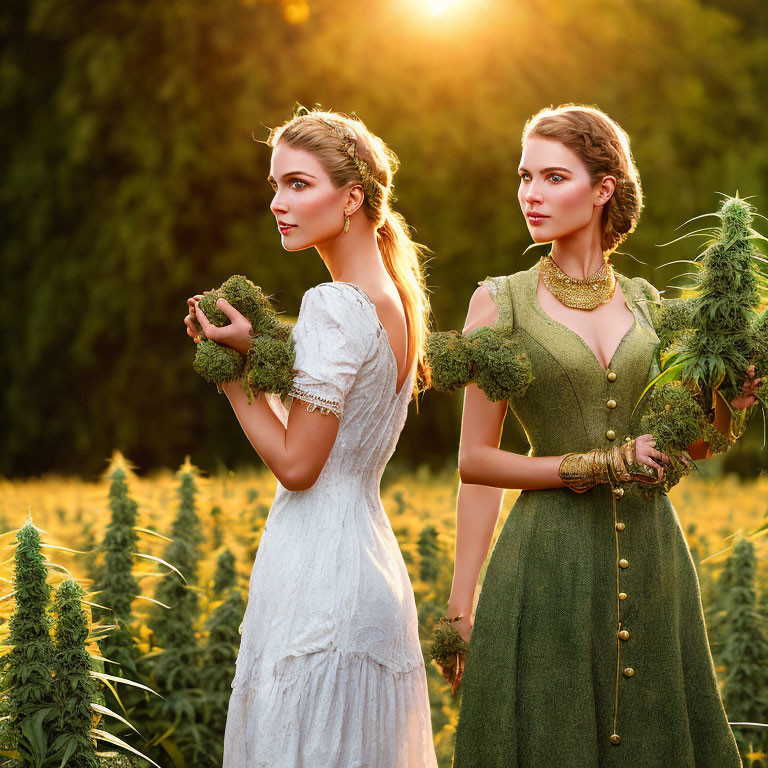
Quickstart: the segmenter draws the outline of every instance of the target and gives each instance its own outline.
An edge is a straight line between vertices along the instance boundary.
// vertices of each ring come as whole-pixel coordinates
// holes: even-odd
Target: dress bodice
[[[293,335],[296,352],[296,373],[282,417],[286,417],[294,400],[298,399],[312,407],[333,412],[340,420],[338,435],[330,455],[315,486],[319,489],[338,482],[363,483],[377,487],[386,464],[393,452],[405,421],[412,384],[412,372],[397,392],[398,367],[386,331],[378,318],[375,305],[363,290],[351,283],[329,282],[316,286],[305,293]]]
[[[634,322],[620,342],[607,369],[603,369],[592,350],[577,333],[550,317],[539,304],[536,294],[539,272],[539,263],[531,268],[509,276],[488,278],[484,282],[496,301],[500,321],[523,346],[531,362],[534,380],[523,395],[509,401],[509,406],[522,425],[530,443],[532,456],[549,456],[609,447],[614,442],[637,436],[642,407],[635,407],[647,384],[656,372],[653,352],[658,341],[647,304],[658,299],[659,294],[646,280],[616,274],[628,307],[634,316]]]

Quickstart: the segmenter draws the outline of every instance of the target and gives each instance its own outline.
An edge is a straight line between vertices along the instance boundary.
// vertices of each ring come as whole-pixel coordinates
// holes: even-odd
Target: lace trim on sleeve
[[[308,392],[294,385],[289,392],[289,396],[307,403],[307,412],[313,412],[318,409],[324,415],[332,414],[341,420],[341,403],[337,400],[328,399]]]

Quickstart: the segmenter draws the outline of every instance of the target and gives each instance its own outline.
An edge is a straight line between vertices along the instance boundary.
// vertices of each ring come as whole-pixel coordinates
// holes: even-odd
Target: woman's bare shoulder
[[[498,311],[495,299],[487,285],[487,281],[483,281],[474,291],[470,300],[467,315],[463,332],[466,333],[479,327],[496,325],[498,321]]]

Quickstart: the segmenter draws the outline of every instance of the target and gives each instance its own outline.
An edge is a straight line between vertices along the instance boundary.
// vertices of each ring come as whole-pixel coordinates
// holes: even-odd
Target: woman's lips
[[[286,224],[282,222],[278,222],[278,228],[281,235],[286,235],[297,225]]]
[[[548,216],[536,213],[528,213],[526,216],[528,221],[530,225],[538,225],[544,222],[548,218]]]

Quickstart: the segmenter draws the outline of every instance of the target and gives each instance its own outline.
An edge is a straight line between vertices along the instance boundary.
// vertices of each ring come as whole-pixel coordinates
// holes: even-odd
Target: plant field
[[[229,613],[241,611],[247,594],[248,579],[275,488],[275,479],[267,472],[241,473],[202,478],[187,464],[186,475],[163,472],[146,478],[134,475],[118,455],[110,468],[124,467],[128,496],[136,502],[135,530],[137,551],[197,572],[195,578],[174,587],[175,574],[157,560],[137,556],[133,568],[139,596],[132,598],[130,626],[122,627],[132,638],[139,659],[153,661],[150,684],[166,698],[162,716],[170,717],[166,734],[156,733],[147,753],[162,766],[199,766],[186,757],[184,743],[193,743],[200,711],[185,719],[182,699],[175,701],[164,688],[194,690],[198,682],[182,680],[169,661],[161,665],[165,642],[174,642],[185,629],[173,623],[173,605],[166,609],[155,602],[183,601],[191,633],[186,645],[200,648],[189,657],[205,676],[230,673],[232,658],[207,652],[214,629],[210,618],[226,601],[221,585],[222,553],[228,550],[234,557],[234,595]],[[752,533],[764,523],[768,498],[768,478],[746,485],[729,476],[723,479],[688,478],[670,492],[699,569],[702,593],[718,674],[724,685],[739,652],[738,625],[728,619],[735,593],[727,590],[739,581],[738,566],[724,568],[741,532]],[[94,483],[51,476],[34,481],[0,481],[0,525],[4,532],[19,528],[31,517],[44,542],[69,549],[44,549],[50,567],[49,582],[56,588],[70,573],[88,593],[94,591],[94,580],[104,579],[102,543],[110,520],[110,478]],[[416,596],[423,647],[427,650],[432,624],[445,610],[451,582],[458,477],[418,472],[388,481],[382,491],[383,503],[401,547]],[[749,579],[738,594],[747,599],[745,614],[749,629],[764,637],[762,623],[768,610],[768,572],[765,537],[751,536]],[[435,743],[441,766],[449,766],[458,705],[433,664],[428,669]],[[179,514],[181,483],[191,482],[193,515],[185,526],[200,528],[191,550],[176,549],[177,563],[171,559],[173,526]],[[152,724],[139,718],[156,718],[145,702],[134,698],[133,704],[120,700],[143,739],[120,736],[141,750],[151,739]],[[207,719],[204,739],[219,738],[226,701],[218,700]],[[517,493],[511,490],[506,495],[496,533],[500,530]],[[4,629],[15,607],[11,594],[0,605]],[[747,742],[743,751],[756,761],[762,756],[757,745]],[[13,578],[13,558],[6,558],[1,575],[9,581]],[[735,674],[727,684],[740,687],[733,695],[744,696]],[[219,752],[212,748],[209,762],[214,765]],[[756,720],[766,704],[757,701]],[[182,667],[185,650],[175,649]],[[123,663],[122,674],[129,678],[128,664]],[[207,664],[223,665],[219,670],[205,668]],[[748,719],[729,712],[731,720]],[[161,643],[164,633],[175,637]],[[749,589],[757,589],[749,604]],[[98,594],[89,599],[101,604]],[[10,546],[10,535],[1,540]]]

